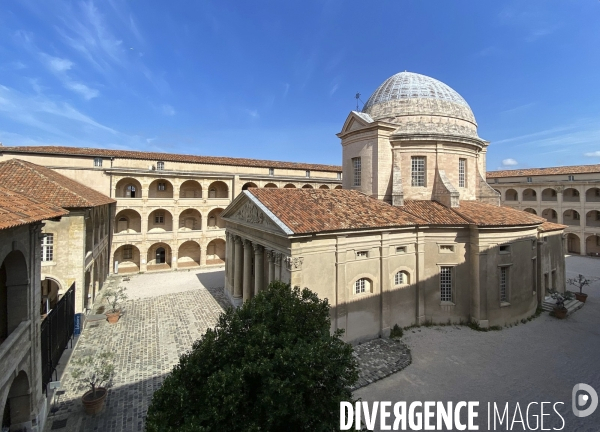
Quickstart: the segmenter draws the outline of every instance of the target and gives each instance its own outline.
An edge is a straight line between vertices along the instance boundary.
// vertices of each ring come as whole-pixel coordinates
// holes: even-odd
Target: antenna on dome
[[[356,110],[359,111],[359,100],[364,106],[364,102],[360,99],[361,94],[357,92],[355,96],[356,100]]]

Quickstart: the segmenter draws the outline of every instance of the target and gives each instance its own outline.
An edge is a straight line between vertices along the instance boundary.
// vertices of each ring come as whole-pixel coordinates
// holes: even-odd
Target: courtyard
[[[489,402],[565,402],[559,409],[565,420],[569,431],[597,431],[599,411],[587,418],[577,419],[571,412],[571,390],[576,383],[586,383],[600,391],[600,261],[594,258],[567,257],[567,278],[581,273],[594,280],[586,290],[589,296],[586,306],[562,322],[545,313],[531,322],[493,332],[478,332],[464,326],[424,327],[407,330],[402,340],[411,348],[412,362],[406,369],[357,390],[354,395],[366,401],[479,401],[482,406]],[[76,357],[108,351],[116,353],[116,375],[103,412],[95,416],[84,416],[80,400],[83,391],[76,390],[67,368],[61,380],[64,393],[57,405],[58,411],[48,417],[45,431],[143,431],[144,418],[154,392],[182,354],[212,325],[228,302],[222,292],[223,269],[205,271],[184,271],[136,275],[122,280],[122,276],[111,279],[110,284],[126,286],[129,297],[123,317],[116,325],[99,322],[89,325],[80,338],[72,355]],[[560,418],[546,417],[545,427],[561,427]]]

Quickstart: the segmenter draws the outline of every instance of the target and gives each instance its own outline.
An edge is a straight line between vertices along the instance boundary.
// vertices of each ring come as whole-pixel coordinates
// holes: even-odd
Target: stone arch
[[[4,340],[18,327],[21,322],[26,321],[29,317],[28,308],[29,300],[29,283],[27,263],[23,254],[20,250],[14,250],[8,253],[0,265],[0,340]]]
[[[514,189],[507,189],[505,193],[505,201],[518,201],[518,192]]]
[[[208,243],[206,253],[206,261],[207,265],[221,264],[225,262],[225,250],[226,252],[225,240],[221,239],[215,239]]]
[[[375,278],[369,274],[361,274],[354,277],[351,282],[350,287],[351,296],[358,296],[374,292],[373,291]],[[357,293],[357,282],[359,287],[362,291],[362,286],[359,284],[362,279],[365,284],[364,288],[364,292]]]
[[[528,188],[524,190],[522,194],[522,200],[525,201],[537,201],[537,193],[534,189],[530,188]]]
[[[574,188],[566,188],[563,192],[563,202],[580,202],[580,194],[578,190]]]
[[[531,208],[527,208],[525,209],[524,210],[524,211],[529,213],[532,214],[537,215],[537,211],[535,209]]]
[[[242,186],[242,190],[246,190],[250,188],[256,188],[258,187],[255,183],[251,182],[247,182]]]
[[[394,277],[392,282],[393,286],[399,286],[410,285],[410,274],[405,270],[400,270],[394,273]]]
[[[593,187],[586,190],[586,202],[600,202],[600,188],[596,187]]]
[[[149,213],[148,218],[148,232],[168,232],[173,231],[173,221],[172,214],[167,210],[160,208],[156,209]]]
[[[337,189],[342,189],[344,188],[340,185],[338,185],[333,189],[339,190]]]
[[[544,201],[552,201],[556,202],[557,200],[557,192],[555,189],[551,188],[547,188],[542,191],[541,200]]]
[[[115,265],[115,273],[119,274],[124,273],[136,273],[140,271],[140,260],[141,254],[139,249],[134,245],[126,244],[120,246],[115,250],[113,258]]]
[[[147,255],[147,268],[149,271],[153,270],[157,270],[170,269],[171,267],[172,254],[171,247],[167,243],[159,242],[155,243],[148,248]]]
[[[580,254],[581,252],[580,237],[573,233],[568,233],[566,237],[567,248],[567,252],[573,254]]]
[[[116,234],[123,233],[121,234],[130,233],[141,233],[141,215],[136,210],[130,209],[125,209],[120,211],[119,211],[115,217],[114,232]]]
[[[2,412],[3,414],[1,427],[3,431],[6,427],[10,430],[29,430],[26,426],[31,420],[31,393],[29,379],[25,371],[21,370],[11,383],[8,393],[6,397],[6,401],[2,401]]]
[[[225,228],[225,221],[221,218],[221,214],[224,209],[220,208],[215,208],[210,211],[208,215],[207,224],[207,229],[221,229]]]
[[[201,251],[200,246],[196,241],[190,240],[183,243],[179,246],[178,252],[177,267],[180,268],[184,268],[195,267],[200,266],[201,255]]]
[[[321,189],[328,190],[331,188],[327,185],[322,185],[318,188]]]
[[[580,226],[581,224],[581,216],[578,211],[577,211],[573,209],[568,209],[564,211],[563,216],[563,222],[565,225],[576,226]]]
[[[208,198],[229,198],[229,192],[228,194],[229,189],[226,183],[222,181],[214,181],[209,186]]]
[[[178,231],[197,231],[202,229],[202,218],[201,214],[197,209],[189,208],[184,210],[180,213],[179,218]]]
[[[302,186],[302,189],[314,189],[313,185],[309,184],[304,184],[306,185]]]
[[[115,188],[115,198],[142,198],[142,187],[140,182],[136,179],[129,177],[120,180],[116,183]]]
[[[276,184],[272,183],[268,183],[266,184],[265,184],[264,188],[278,188],[278,186]]]
[[[58,301],[60,292],[62,287],[59,281],[54,278],[46,276],[42,279],[40,283],[41,291],[41,299],[40,312],[42,316],[50,312],[56,305]]]
[[[286,188],[296,188],[296,186],[295,185],[290,183],[291,184],[287,184],[283,187]]]
[[[586,239],[586,254],[592,256],[596,256],[596,257],[600,256],[600,235],[596,234],[592,234],[594,235],[589,235]]]
[[[157,179],[150,183],[148,190],[148,198],[153,199],[164,199],[173,198],[173,190],[174,192],[173,184],[168,180],[163,178],[161,179]]]
[[[557,223],[558,217],[558,215],[555,209],[551,208],[547,208],[542,211],[542,215],[541,216],[547,220],[547,221]]]
[[[595,227],[600,227],[600,211],[596,210],[592,210],[587,212],[586,217],[586,226]]]
[[[181,184],[179,193],[179,197],[184,199],[191,198],[202,198],[202,188],[199,182],[194,180],[187,180]]]

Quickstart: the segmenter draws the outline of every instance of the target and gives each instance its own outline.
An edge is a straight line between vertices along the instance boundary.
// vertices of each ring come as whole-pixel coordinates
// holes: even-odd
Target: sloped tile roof
[[[479,226],[520,226],[542,224],[547,220],[540,217],[526,212],[508,207],[501,206],[497,206],[477,201],[460,201],[460,207],[451,209],[464,218]]]
[[[562,230],[563,230],[569,227],[568,226],[556,223],[546,221],[546,222],[542,223],[538,228],[538,230],[542,232],[546,232]]]
[[[277,161],[259,160],[255,159],[223,157],[190,155],[166,153],[105,149],[71,147],[61,146],[20,146],[18,147],[0,147],[0,152],[40,154],[74,155],[79,156],[114,158],[124,158],[154,161],[162,161],[234,166],[291,169],[309,170],[331,172],[342,172],[342,166]]]
[[[489,171],[485,174],[487,178],[498,178],[511,177],[530,176],[553,175],[567,175],[587,173],[600,173],[600,164],[593,165],[563,166],[555,167],[508,170]]]
[[[426,221],[389,204],[369,197],[356,191],[348,190],[294,189],[252,188],[247,190],[255,197],[295,234],[302,234],[343,230],[383,228],[414,226],[427,223]]]
[[[0,229],[5,229],[53,218],[66,215],[68,211],[63,209],[37,200],[2,187],[0,187]]]
[[[65,208],[87,208],[116,202],[116,201],[99,192],[73,180],[50,169],[28,162],[17,159],[0,162],[0,184],[4,187],[42,202]]]
[[[462,217],[451,209],[448,208],[442,204],[435,201],[425,200],[405,200],[402,209],[407,212],[412,214],[426,221],[430,224],[441,225],[467,225],[471,223]]]

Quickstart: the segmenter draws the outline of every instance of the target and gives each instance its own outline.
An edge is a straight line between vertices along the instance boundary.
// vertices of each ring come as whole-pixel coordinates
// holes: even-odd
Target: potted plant
[[[99,413],[102,409],[107,395],[107,389],[111,382],[115,369],[113,362],[114,353],[106,352],[96,356],[87,356],[72,360],[70,364],[71,369],[71,376],[79,382],[78,389],[88,388],[89,389],[82,397],[82,401],[86,413],[92,415]]]
[[[582,292],[584,286],[589,285],[591,281],[587,279],[580,273],[577,278],[573,278],[567,279],[567,283],[576,287],[579,289],[579,293],[575,293],[575,297],[579,302],[585,303],[588,295]]]
[[[567,291],[564,293],[560,293],[556,291],[551,291],[550,293],[552,298],[555,300],[554,316],[559,319],[564,319],[566,316],[568,311],[564,304],[566,300],[570,300],[573,298],[571,292]]]
[[[105,314],[107,317],[108,322],[112,324],[117,322],[121,314],[120,303],[124,301],[128,298],[127,294],[125,292],[125,287],[120,286],[116,288],[109,288],[105,289],[102,295],[107,302],[109,306],[108,310]]]

